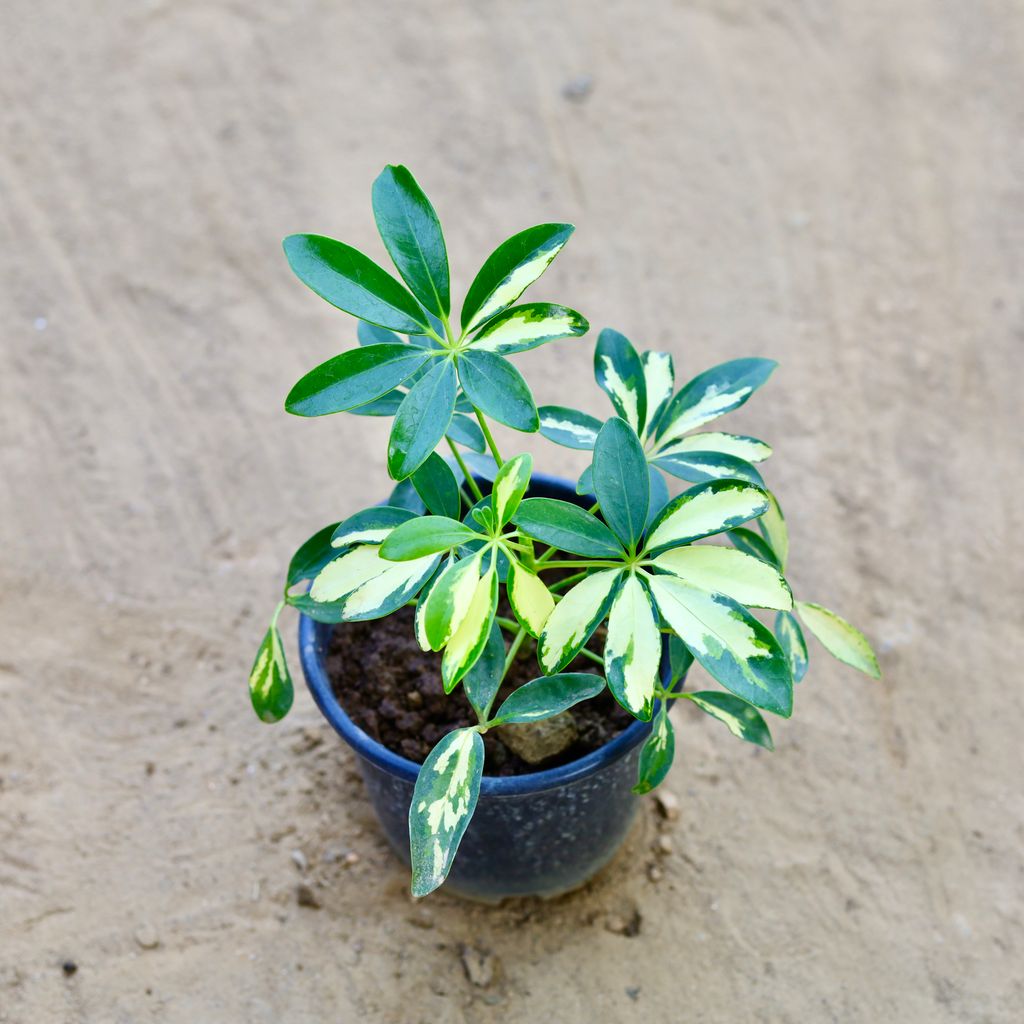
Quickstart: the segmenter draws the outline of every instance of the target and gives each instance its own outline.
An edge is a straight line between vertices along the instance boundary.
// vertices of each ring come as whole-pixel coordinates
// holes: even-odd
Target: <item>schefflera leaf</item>
[[[539,637],[555,605],[552,595],[540,577],[532,573],[520,564],[514,562],[510,564],[507,581],[507,595],[514,614],[521,625],[534,638]]]
[[[880,679],[881,673],[876,657],[867,639],[857,628],[835,613],[818,604],[798,601],[795,607],[801,621],[835,658],[873,678]]]
[[[466,615],[480,581],[483,553],[478,553],[470,557],[458,560],[451,560],[421,597],[417,606],[416,621],[417,636],[423,649],[440,650],[449,640]]]
[[[630,573],[625,577],[611,606],[604,652],[605,670],[610,690],[617,701],[635,717],[643,721],[650,721],[662,650],[661,637],[657,617],[646,589],[636,575]]]
[[[625,420],[615,417],[606,422],[599,433],[595,446],[593,465],[593,484],[603,517],[624,545],[633,548],[638,544],[645,531],[650,495],[649,473],[645,454],[635,431]]]
[[[532,680],[515,690],[502,704],[494,716],[493,725],[532,722],[552,717],[583,701],[598,696],[604,688],[605,683],[601,676],[593,673],[561,673]]]
[[[519,506],[525,493],[529,486],[533,464],[532,456],[528,454],[520,454],[508,460],[502,465],[493,482],[491,498],[494,515],[499,527],[504,527],[512,518]]]
[[[568,240],[574,229],[572,225],[551,223],[538,225],[518,233],[499,245],[484,263],[471,285],[461,312],[461,325],[466,333],[470,333],[493,316],[514,303],[528,287],[541,276]]]
[[[641,750],[638,766],[638,780],[632,791],[638,794],[648,793],[662,783],[666,777],[674,759],[675,743],[674,729],[668,714],[667,702],[662,702],[654,718],[651,733]]]
[[[458,729],[446,735],[429,754],[418,775],[409,811],[409,828],[413,897],[423,897],[438,888],[447,876],[478,801],[484,758],[484,747],[480,733],[473,729]]]
[[[493,562],[479,579],[466,611],[447,643],[443,653],[441,670],[443,687],[448,694],[475,664],[485,649],[496,613],[498,592],[498,578]]]
[[[724,594],[740,604],[756,607],[789,610],[793,605],[792,593],[786,581],[774,567],[759,559],[733,548],[711,545],[687,545],[667,550],[653,559],[653,565],[700,589]]]
[[[470,348],[459,357],[459,380],[467,396],[479,411],[505,425],[524,432],[536,432],[539,427],[539,416],[530,388],[520,372],[505,358],[494,353]]]
[[[248,684],[253,709],[261,720],[268,723],[277,722],[288,713],[294,701],[294,688],[286,662],[281,636],[274,624],[267,631],[259,648],[249,676]]]
[[[768,506],[768,496],[761,488],[743,482],[726,480],[710,482],[691,488],[670,502],[651,526],[647,538],[647,550],[652,556],[664,550],[732,529],[762,514]]]
[[[643,431],[647,413],[646,378],[643,361],[627,338],[617,331],[607,328],[600,332],[594,355],[595,376],[598,384],[608,395],[618,415],[630,425],[637,434]]]
[[[440,455],[434,451],[410,478],[412,485],[423,501],[428,511],[435,515],[450,518],[457,518],[461,510],[461,499],[459,485],[452,470]]]
[[[538,409],[540,421],[540,433],[549,440],[562,446],[580,450],[592,450],[603,423],[595,417],[571,408],[559,406],[543,406]]]
[[[589,576],[572,587],[558,602],[546,623],[538,644],[538,660],[545,673],[551,675],[559,672],[573,660],[607,614],[615,596],[622,573],[621,569],[606,569]]]
[[[304,580],[314,578],[327,563],[337,556],[337,552],[332,543],[334,534],[340,524],[335,523],[321,529],[300,546],[293,555],[290,561],[286,576],[285,591]]]
[[[572,503],[556,499],[530,498],[523,501],[511,519],[519,529],[532,538],[569,553],[596,558],[621,558],[626,556],[622,546],[608,527],[588,511]]]
[[[739,738],[763,747],[768,750],[774,749],[769,729],[763,718],[755,708],[745,701],[731,694],[714,691],[701,691],[682,695],[703,711],[725,724],[732,734]]]
[[[808,652],[803,632],[797,620],[793,614],[787,611],[780,611],[776,617],[774,628],[774,632],[789,662],[794,683],[800,683],[805,676],[808,666]]]
[[[388,445],[388,472],[394,480],[402,480],[414,473],[434,450],[448,431],[455,407],[457,384],[455,368],[448,358],[438,360],[428,373],[415,383],[403,400],[394,419]]]
[[[501,355],[507,355],[531,350],[549,342],[585,334],[590,327],[587,321],[580,313],[566,307],[550,303],[529,303],[508,309],[489,320],[472,340],[471,345],[475,350],[486,351]]]

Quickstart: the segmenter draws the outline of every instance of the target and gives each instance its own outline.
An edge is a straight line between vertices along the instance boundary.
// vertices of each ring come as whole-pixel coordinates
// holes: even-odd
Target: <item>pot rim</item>
[[[318,708],[334,729],[358,754],[378,767],[410,783],[415,783],[422,765],[392,751],[356,725],[341,706],[331,687],[317,641],[318,623],[304,614],[300,614],[298,637],[300,661],[308,687]],[[598,749],[564,765],[516,776],[491,776],[484,773],[481,784],[481,795],[501,797],[531,794],[565,785],[590,776],[617,760],[647,738],[652,728],[651,722],[635,720],[617,736]],[[549,474],[538,472],[533,474],[532,483],[577,498],[571,482]],[[664,679],[667,652],[663,649],[661,672]]]

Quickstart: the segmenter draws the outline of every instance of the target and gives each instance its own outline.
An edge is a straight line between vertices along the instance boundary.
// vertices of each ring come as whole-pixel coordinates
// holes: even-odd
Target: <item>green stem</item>
[[[527,634],[525,629],[520,627],[516,635],[513,639],[506,657],[502,674],[502,680],[506,676]]]
[[[517,632],[520,628],[520,624],[513,619],[497,616],[496,615],[495,620],[501,627],[506,629],[511,632]]]
[[[454,442],[446,436],[447,441],[458,464],[464,475],[466,482],[478,501],[482,500],[483,496],[482,492]]]
[[[580,572],[564,579],[555,582],[548,586],[548,591],[555,592],[567,588],[587,576],[587,572]]]
[[[277,605],[271,619],[270,624],[270,629],[276,628],[277,622],[281,611],[286,605],[286,601],[282,600]]]
[[[489,448],[496,463],[499,468],[503,465],[503,461],[497,447],[496,443],[483,415],[479,410],[474,407],[476,416]]]
[[[604,659],[599,655],[586,648],[582,648],[578,653],[581,655],[586,657],[598,664],[604,666]]]
[[[537,568],[550,569],[571,568],[584,569],[596,567],[609,568],[620,568],[624,566],[621,561],[602,560],[582,561],[555,561],[545,562],[541,565],[542,560],[538,560]]]

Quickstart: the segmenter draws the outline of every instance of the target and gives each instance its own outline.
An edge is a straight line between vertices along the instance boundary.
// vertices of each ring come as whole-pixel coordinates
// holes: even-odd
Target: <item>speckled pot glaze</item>
[[[525,775],[506,777],[484,776],[477,808],[443,889],[476,899],[490,901],[525,895],[556,896],[581,886],[609,861],[623,841],[636,813],[639,800],[632,792],[641,746],[651,730],[649,724],[636,722],[602,748],[564,766]],[[354,724],[335,698],[324,665],[332,629],[345,627],[320,624],[302,615],[299,625],[299,647],[302,666],[312,697],[328,721],[357,754],[369,796],[389,842],[402,860],[409,863],[408,814],[419,765],[387,749]],[[583,503],[569,482],[537,474],[529,494]]]

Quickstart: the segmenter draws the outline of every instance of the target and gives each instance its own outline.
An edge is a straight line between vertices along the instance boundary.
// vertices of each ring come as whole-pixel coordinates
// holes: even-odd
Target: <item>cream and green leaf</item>
[[[877,680],[881,675],[876,657],[863,633],[843,618],[818,604],[798,601],[795,609],[802,623],[836,659],[843,662]]]
[[[276,722],[285,716],[291,708],[294,697],[294,688],[286,662],[280,634],[275,624],[268,629],[258,650],[256,658],[250,671],[248,683],[252,706],[258,717],[265,722]]]
[[[620,704],[635,717],[643,721],[650,720],[662,651],[662,644],[657,617],[646,589],[634,573],[625,577],[611,606],[604,655],[605,670],[610,690]]]
[[[663,782],[673,762],[675,750],[675,738],[673,725],[669,717],[667,701],[663,701],[654,717],[651,733],[641,750],[638,766],[638,782],[633,788],[633,793],[644,794],[655,788]]]

